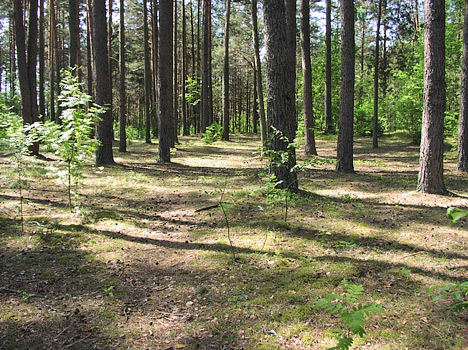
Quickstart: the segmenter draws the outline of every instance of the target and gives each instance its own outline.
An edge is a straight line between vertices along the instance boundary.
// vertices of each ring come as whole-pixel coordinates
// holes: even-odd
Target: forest
[[[316,0],[12,0],[0,4],[0,349],[220,349],[329,349],[396,349],[467,350],[468,292],[468,0]]]

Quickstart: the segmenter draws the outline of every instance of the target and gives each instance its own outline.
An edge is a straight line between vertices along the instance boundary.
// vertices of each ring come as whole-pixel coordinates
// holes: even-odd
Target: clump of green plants
[[[214,123],[209,126],[206,129],[205,133],[202,134],[202,141],[208,144],[211,144],[222,139],[222,127],[219,123]]]
[[[449,207],[447,210],[447,216],[451,219],[453,223],[455,223],[462,218],[467,216],[468,215],[468,211],[455,207]]]
[[[468,281],[463,282],[440,286],[435,285],[430,287],[429,291],[431,292],[437,293],[437,296],[432,300],[437,301],[444,299],[451,299],[452,301],[448,308],[457,314],[468,308]]]
[[[326,295],[326,297],[318,300],[314,303],[316,308],[324,310],[333,315],[338,315],[343,324],[343,328],[336,329],[332,329],[332,332],[337,335],[338,343],[335,347],[330,348],[327,350],[349,350],[353,343],[353,336],[356,335],[362,337],[367,333],[363,327],[368,316],[375,313],[383,311],[382,305],[373,303],[365,305],[360,304],[359,301],[364,291],[363,285],[350,284],[347,280],[343,280],[340,285],[344,289],[344,293],[340,295],[332,293]]]
[[[429,293],[437,293],[437,296],[432,300],[437,301],[444,299],[451,299],[452,301],[448,308],[457,314],[468,308],[468,281],[463,282],[439,286],[438,285],[434,285],[429,288]],[[455,223],[462,218],[468,216],[468,211],[459,208],[453,207],[447,208],[447,216]]]
[[[24,210],[23,212],[24,200],[23,193],[29,186],[27,179],[25,158],[29,153],[29,147],[40,139],[35,131],[38,122],[31,125],[23,126],[22,119],[9,108],[5,105],[4,101],[0,101],[0,147],[8,149],[12,151],[12,170],[10,174],[11,182],[9,187],[18,190],[19,200],[18,210],[21,222],[21,233],[24,233]]]
[[[72,189],[77,187],[83,177],[82,171],[86,158],[92,156],[100,143],[92,137],[94,125],[100,120],[99,114],[104,110],[97,106],[88,107],[92,97],[83,92],[82,85],[74,75],[69,71],[64,71],[64,75],[61,83],[62,91],[59,100],[63,108],[60,125],[52,122],[45,123],[41,131],[43,141],[51,147],[60,160],[58,165],[50,166],[48,169],[51,175],[56,177],[58,183],[67,187],[68,201],[68,205],[71,211],[73,209],[72,200],[72,194],[78,199],[78,193]]]

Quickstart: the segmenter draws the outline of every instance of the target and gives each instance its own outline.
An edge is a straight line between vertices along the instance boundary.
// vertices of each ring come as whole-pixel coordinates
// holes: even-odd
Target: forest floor
[[[343,280],[365,287],[360,303],[381,304],[383,311],[368,317],[365,337],[355,336],[355,349],[431,349],[468,349],[468,313],[455,314],[447,308],[449,300],[435,301],[428,288],[468,280],[468,221],[464,218],[454,225],[445,214],[449,206],[468,208],[468,176],[455,170],[455,150],[446,154],[445,181],[453,196],[426,195],[416,192],[419,149],[401,137],[382,137],[379,149],[372,149],[371,139],[357,138],[355,145],[355,174],[337,174],[334,170],[336,142],[334,137],[317,137],[319,157],[307,157],[299,150],[298,156],[302,169],[299,176],[300,193],[286,197],[284,192],[272,190],[264,179],[266,161],[260,158],[258,140],[249,135],[235,135],[232,141],[205,145],[197,137],[182,137],[172,156],[173,164],[156,163],[157,146],[135,141],[130,143],[127,154],[115,151],[116,166],[96,168],[90,164],[86,167],[83,183],[78,189],[80,207],[69,213],[66,188],[47,175],[47,167],[55,163],[51,160],[26,159],[28,189],[24,194],[24,233],[21,232],[18,189],[10,188],[13,163],[7,152],[0,154],[0,349],[326,349],[337,344],[333,328],[344,328],[339,318],[315,307],[314,302],[330,293],[343,294]],[[216,206],[222,201],[226,214]]]

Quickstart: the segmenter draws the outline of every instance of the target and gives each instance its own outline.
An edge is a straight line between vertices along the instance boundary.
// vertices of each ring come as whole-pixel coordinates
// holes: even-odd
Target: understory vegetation
[[[300,192],[291,194],[275,190],[263,179],[267,162],[261,156],[259,139],[249,134],[234,135],[230,142],[205,143],[198,137],[181,137],[168,165],[157,163],[157,146],[131,140],[127,153],[115,153],[116,167],[94,167],[91,158],[83,163],[74,212],[70,213],[68,191],[49,176],[47,168],[61,162],[57,154],[45,152],[45,159],[22,156],[22,180],[27,181],[20,194],[11,173],[15,160],[13,152],[5,148],[0,151],[1,206],[0,218],[0,349],[329,349],[352,339],[352,349],[467,349],[466,331],[467,231],[467,218],[459,214],[455,223],[446,216],[448,207],[468,208],[468,178],[455,170],[456,150],[446,152],[445,177],[453,196],[426,195],[414,191],[417,180],[419,148],[403,135],[383,136],[380,149],[372,149],[372,139],[357,137],[355,145],[355,174],[338,174],[334,171],[336,136],[317,137],[318,157],[298,155]]]

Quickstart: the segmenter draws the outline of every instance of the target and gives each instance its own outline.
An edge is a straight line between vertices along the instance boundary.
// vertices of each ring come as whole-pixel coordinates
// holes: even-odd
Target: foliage
[[[468,211],[464,210],[455,207],[451,207],[447,209],[447,216],[451,219],[453,223],[455,223],[460,219],[468,215]]]
[[[202,140],[207,144],[211,144],[222,139],[222,126],[219,124],[215,122],[206,128],[206,132],[202,134]]]
[[[64,109],[60,117],[61,121],[61,125],[50,122],[45,123],[40,132],[44,142],[51,146],[60,160],[59,166],[49,166],[50,173],[57,178],[57,183],[67,186],[69,208],[72,209],[72,199],[73,187],[78,186],[83,176],[82,171],[86,157],[92,156],[99,143],[91,136],[95,123],[100,119],[98,115],[102,112],[102,109],[96,106],[88,108],[87,106],[91,101],[91,97],[82,91],[81,83],[68,71],[64,71],[64,76],[61,83],[62,91],[59,97],[61,105]]]
[[[454,313],[457,314],[466,309],[468,309],[468,281],[463,282],[440,286],[434,285],[430,287],[429,292],[436,292],[439,294],[432,300],[437,301],[449,298],[454,301],[449,305],[449,309],[453,310]],[[468,211],[464,210],[455,207],[451,207],[447,209],[447,216],[455,223],[462,218],[468,215]]]
[[[432,300],[437,301],[449,298],[454,301],[449,305],[449,309],[453,310],[454,313],[457,314],[466,309],[468,309],[468,281],[460,283],[456,283],[442,286],[438,286],[434,285],[428,290],[431,292],[436,292],[439,294]]]
[[[382,306],[374,303],[365,305],[360,304],[359,301],[365,289],[360,285],[350,284],[347,280],[343,280],[340,285],[344,288],[345,292],[341,295],[330,293],[324,298],[320,299],[315,302],[315,308],[322,309],[332,314],[337,314],[343,323],[345,329],[334,329],[333,331],[338,337],[338,344],[334,347],[327,350],[349,350],[353,343],[352,335],[358,335],[362,337],[367,333],[363,327],[368,316],[383,310]]]
[[[21,117],[12,112],[12,109],[7,107],[4,101],[0,101],[0,147],[9,149],[13,151],[12,160],[13,158],[13,166],[10,176],[14,179],[9,188],[14,188],[18,190],[19,194],[19,204],[18,209],[21,220],[21,231],[24,235],[24,214],[23,207],[24,201],[23,194],[23,190],[29,186],[26,177],[26,168],[24,160],[25,156],[29,154],[29,148],[33,143],[38,142],[38,136],[34,131],[38,124],[36,123],[24,127]]]

